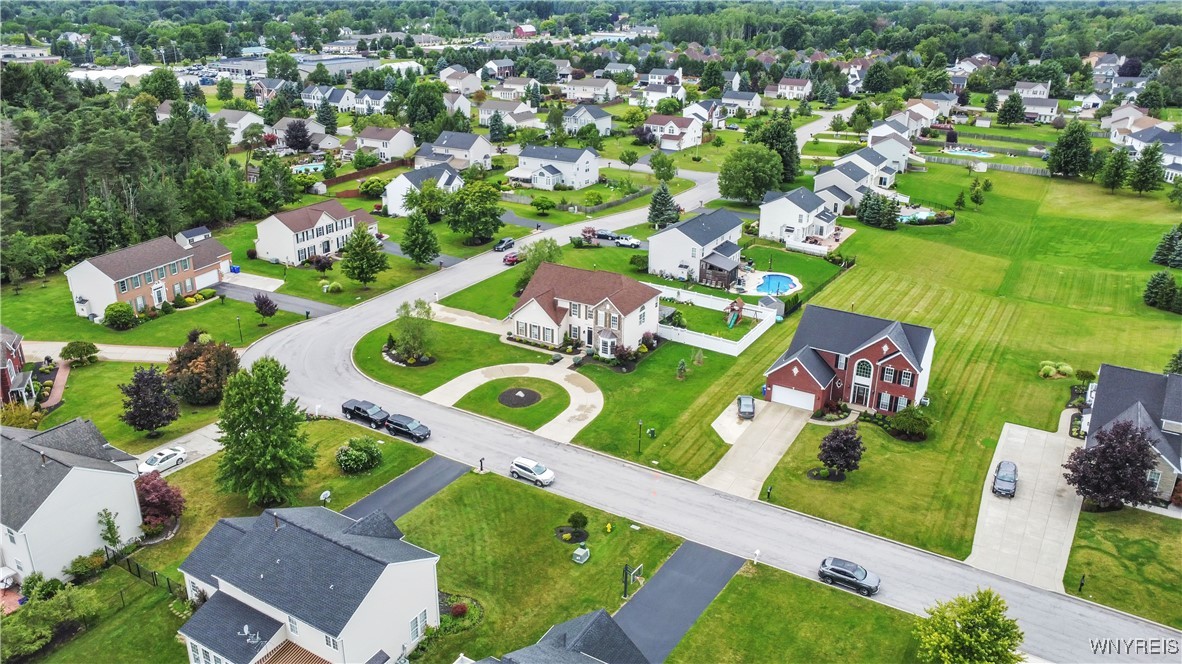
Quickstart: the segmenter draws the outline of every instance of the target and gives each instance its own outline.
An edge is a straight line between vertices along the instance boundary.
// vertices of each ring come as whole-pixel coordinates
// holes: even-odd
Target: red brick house
[[[787,351],[765,373],[765,396],[767,400],[813,411],[820,410],[827,401],[840,402],[884,412],[895,412],[923,398],[927,389],[935,344],[934,333],[930,328],[808,304],[804,310],[800,324]]]
[[[0,324],[0,349],[2,349],[2,365],[0,365],[0,392],[5,403],[18,400],[27,405],[34,399],[32,372],[24,370],[25,358],[22,346],[23,336]]]

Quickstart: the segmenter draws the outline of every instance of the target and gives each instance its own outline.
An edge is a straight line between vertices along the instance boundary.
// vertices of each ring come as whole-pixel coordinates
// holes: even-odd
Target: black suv
[[[881,581],[879,577],[855,563],[837,558],[831,557],[825,559],[820,565],[818,573],[820,579],[829,584],[839,584],[849,587],[864,596],[870,596],[879,592]]]
[[[613,241],[617,239],[619,235],[609,230],[603,229],[598,229],[595,234],[597,239]]]
[[[395,414],[388,417],[385,423],[386,429],[393,434],[407,437],[417,443],[421,443],[430,437],[431,433],[430,429],[417,420],[404,415]]]
[[[494,246],[493,250],[497,252],[505,251],[515,246],[515,240],[511,237],[504,237]]]
[[[346,419],[351,420],[359,420],[365,422],[373,429],[379,429],[388,422],[389,414],[381,408],[370,402],[351,399],[345,402],[342,407],[342,411]]]

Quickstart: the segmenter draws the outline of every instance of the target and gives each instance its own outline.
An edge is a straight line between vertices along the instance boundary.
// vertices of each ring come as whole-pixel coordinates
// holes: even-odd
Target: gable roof
[[[920,98],[927,100],[935,100],[956,102],[958,100],[958,96],[954,93],[950,92],[930,92],[922,94]]]
[[[931,368],[921,366],[921,361],[928,346],[934,338],[931,328],[814,305],[806,305],[796,332],[789,347],[764,375],[768,374],[783,366],[799,355],[804,362],[807,355],[800,352],[806,349],[823,350],[844,355],[848,355],[881,338],[887,337],[917,370],[925,371]]]
[[[441,185],[448,183],[453,178],[458,178],[459,174],[453,167],[445,163],[408,171],[398,176],[404,178],[417,189],[421,189],[424,183],[430,180],[435,180]]]
[[[445,131],[440,133],[439,137],[431,144],[435,147],[439,147],[468,150],[472,148],[482,137],[478,135],[464,132]]]
[[[759,95],[754,92],[747,92],[728,90],[721,95],[722,101],[735,100],[750,101],[756,99]]]
[[[199,226],[179,232],[182,236],[190,239],[211,234],[211,231],[205,226]]]
[[[743,219],[733,212],[724,208],[720,208],[707,213],[698,215],[690,219],[673,224],[653,235],[654,238],[663,234],[679,232],[701,246],[712,242],[743,225]]]
[[[357,100],[372,99],[376,101],[383,99],[391,93],[385,90],[380,90],[366,89],[358,92],[355,97]]]
[[[680,129],[684,130],[690,128],[695,119],[691,118],[657,114],[651,114],[644,122],[645,125],[657,125],[664,126],[671,123]]]
[[[528,145],[521,150],[519,157],[526,157],[550,161],[557,161],[567,163],[575,163],[588,151],[595,157],[599,154],[592,148],[577,148],[555,147],[536,145]]]
[[[1162,430],[1162,419],[1182,422],[1182,374],[1159,374],[1102,363],[1098,375],[1096,392],[1092,407],[1087,447],[1095,446],[1094,436],[1119,421],[1130,420],[1135,426],[1147,428],[1155,450],[1178,472],[1182,472],[1182,435]]]
[[[230,109],[222,109],[211,116],[211,122],[215,123],[219,120],[225,120],[228,125],[235,125],[240,123],[244,120],[257,120],[257,124],[263,122],[261,117],[249,111],[245,111]],[[249,118],[246,116],[253,116]]]
[[[229,662],[249,662],[255,659],[258,653],[278,633],[282,626],[280,622],[230,596],[224,592],[217,592],[206,600],[178,632],[208,647],[224,657]],[[251,637],[257,633],[258,643],[251,643],[246,635],[238,635],[244,625],[249,627]]]
[[[880,166],[887,161],[886,157],[871,147],[868,146],[842,157],[843,161],[855,156],[861,158],[868,163],[875,166]]]
[[[551,627],[536,644],[507,654],[501,660],[506,664],[563,664],[567,663],[650,664],[639,648],[603,608]]]
[[[20,344],[23,339],[22,335],[1,324],[0,327],[0,341],[7,347],[15,349],[16,346]]]
[[[789,78],[785,77],[780,79],[777,86],[788,86],[803,87],[807,83],[809,83],[809,79],[801,78]]]
[[[485,111],[501,112],[503,114],[515,112],[523,106],[529,106],[524,101],[518,100],[502,100],[495,99],[487,101],[480,105],[480,110]]]
[[[768,203],[781,199],[787,199],[795,205],[800,208],[807,211],[812,211],[825,206],[825,201],[813,192],[803,187],[799,187],[789,192],[780,192],[772,191],[765,194],[763,201],[764,204]]]
[[[3,480],[0,484],[0,523],[15,530],[21,530],[74,467],[136,476],[136,472],[120,466],[116,462],[136,460],[135,458],[109,444],[92,421],[77,418],[41,432],[6,426],[0,434],[0,470]]]
[[[322,214],[326,214],[335,220],[339,220],[351,216],[355,217],[355,226],[374,223],[373,217],[363,209],[349,211],[335,198],[292,210],[275,213],[273,216],[292,232],[298,232],[314,228],[321,218]]]
[[[371,125],[364,128],[356,137],[363,139],[386,141],[393,140],[400,133],[407,133],[409,137],[411,133],[400,127],[392,128],[382,128]]]
[[[549,263],[542,263],[538,268],[513,309],[514,314],[530,301],[536,300],[556,322],[561,320],[555,301],[559,299],[586,304],[597,304],[607,299],[625,316],[659,295],[659,290],[618,273],[593,270],[587,270]]]
[[[388,565],[423,560],[437,559],[437,555],[401,540],[401,533],[384,514],[371,515],[358,521],[323,507],[268,509],[257,517],[238,519],[221,530],[212,546],[223,551],[232,540],[228,554],[220,558],[206,574],[231,584],[245,593],[299,619],[330,635],[338,637]],[[206,546],[204,539],[189,557],[210,558],[210,551],[198,552]],[[188,557],[180,568],[189,571]]]
[[[588,114],[591,118],[597,120],[612,116],[597,105],[581,104],[573,107],[564,112],[564,117],[575,117],[582,113]]]
[[[120,280],[132,275],[142,273],[159,266],[189,257],[190,252],[182,247],[169,237],[161,237],[84,260],[114,280]]]

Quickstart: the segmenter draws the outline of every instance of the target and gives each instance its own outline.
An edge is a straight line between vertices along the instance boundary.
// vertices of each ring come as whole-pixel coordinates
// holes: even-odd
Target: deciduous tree
[[[841,478],[844,474],[858,469],[865,447],[856,425],[835,428],[825,435],[821,443],[818,458],[831,473]]]
[[[393,322],[394,348],[400,356],[406,359],[412,358],[417,359],[430,352],[433,336],[433,330],[431,323],[433,312],[429,303],[422,299],[418,299],[413,303],[403,301],[397,309],[397,317]]]
[[[559,263],[563,254],[561,246],[552,238],[543,238],[527,246],[518,253],[522,264],[516,269],[520,270],[516,284],[517,290],[522,290],[526,287],[539,266],[544,263]]]
[[[224,387],[227,380],[239,368],[239,358],[234,349],[225,343],[201,342],[200,337],[196,340],[190,341],[179,347],[170,360],[166,373],[168,385],[173,393],[188,405],[208,405],[218,403],[222,398]]]
[[[1003,103],[997,113],[997,121],[1001,124],[1006,126],[1021,123],[1025,121],[1025,109],[1023,101],[1020,95],[1015,92],[1010,94]]]
[[[157,528],[162,528],[181,516],[185,507],[185,500],[180,490],[167,482],[157,470],[147,474],[140,475],[135,481],[136,491],[141,512],[141,517],[145,526]]]
[[[311,145],[311,137],[306,124],[303,120],[295,120],[288,125],[285,134],[285,143],[290,149],[301,152],[307,150]]]
[[[780,181],[788,183],[793,182],[800,172],[800,158],[796,135],[790,120],[782,117],[775,117],[761,127],[753,138],[752,142],[762,144],[768,147],[778,156],[781,167]]]
[[[1130,158],[1128,152],[1122,149],[1112,149],[1109,153],[1100,175],[1102,185],[1109,188],[1112,193],[1117,189],[1123,187],[1129,178],[1131,166]]]
[[[233,98],[233,83],[231,79],[227,78],[220,78],[216,85],[216,99],[223,101],[228,101]]]
[[[165,373],[157,366],[151,365],[146,368],[136,367],[129,383],[117,386],[124,396],[123,405],[124,411],[120,419],[137,431],[146,431],[150,439],[159,436],[158,430],[167,426],[179,418],[180,414],[177,400],[168,387]]]
[[[1051,147],[1047,163],[1049,170],[1069,177],[1079,175],[1089,170],[1092,158],[1092,143],[1090,133],[1086,126],[1078,120],[1073,120],[1057,138],[1055,145]]]
[[[467,233],[475,241],[491,239],[504,224],[501,217],[504,211],[500,206],[500,191],[489,182],[470,182],[451,195],[445,215],[445,222],[453,231]]]
[[[662,152],[655,152],[649,160],[649,166],[656,178],[663,182],[667,182],[675,177],[677,170],[675,161],[672,157]]]
[[[1131,189],[1140,195],[1146,192],[1161,189],[1165,174],[1165,170],[1162,164],[1163,150],[1161,143],[1157,141],[1142,150],[1132,166],[1128,182]]]
[[[781,162],[777,154],[764,145],[758,144],[741,145],[726,158],[720,170],[718,184],[720,194],[724,197],[750,204],[762,199],[765,193],[776,188],[780,183],[782,175]]]
[[[1024,659],[1018,651],[1024,636],[1016,621],[1008,616],[1006,602],[993,589],[979,589],[969,596],[959,596],[926,609],[927,616],[916,619],[915,634],[919,643],[917,658],[926,664],[989,662],[996,664],[1017,664]]]
[[[278,310],[278,306],[265,292],[257,292],[254,298],[254,304],[256,312],[261,318],[260,326],[266,326],[268,319],[276,314]]]
[[[625,164],[629,169],[639,161],[639,156],[635,150],[626,150],[621,152],[620,157],[621,162]]]
[[[1154,498],[1154,491],[1148,480],[1148,473],[1157,466],[1157,454],[1150,440],[1148,429],[1136,426],[1130,420],[1120,420],[1094,434],[1094,445],[1077,447],[1063,466],[1068,472],[1064,474],[1066,480],[1084,500],[1101,510],[1118,509],[1126,503],[1134,506],[1147,503]]]
[[[379,274],[389,268],[388,257],[382,250],[377,240],[362,226],[358,224],[342,249],[344,255],[341,261],[341,271],[349,278],[362,284],[364,289],[368,289],[370,283],[374,282]]]

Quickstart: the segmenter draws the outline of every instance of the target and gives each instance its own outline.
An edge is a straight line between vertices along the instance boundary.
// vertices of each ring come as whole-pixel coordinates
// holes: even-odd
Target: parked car
[[[540,487],[552,484],[555,479],[555,475],[553,471],[542,464],[530,459],[523,457],[518,457],[511,463],[509,474],[513,479],[524,479],[532,482]]]
[[[345,402],[342,407],[343,414],[347,420],[359,420],[366,423],[373,429],[379,429],[384,425],[389,417],[388,413],[376,405],[371,402],[351,399]]]
[[[821,563],[818,573],[821,580],[829,584],[840,584],[850,588],[865,596],[873,595],[879,592],[881,581],[879,577],[856,563],[833,557],[828,557]]]
[[[187,455],[185,451],[182,447],[177,446],[158,451],[141,463],[138,467],[139,474],[147,474],[156,471],[161,471],[178,466],[185,461]]]
[[[628,235],[620,235],[615,238],[615,245],[621,247],[639,248],[641,244],[639,240]]]
[[[507,237],[502,239],[494,246],[493,250],[499,252],[505,251],[515,246],[515,242],[513,238]]]
[[[753,397],[749,395],[740,395],[737,400],[738,414],[741,419],[753,419],[755,415],[755,401]]]
[[[510,252],[505,255],[502,262],[506,265],[515,265],[520,262],[521,262],[521,258],[517,252]]]
[[[738,130],[740,129],[740,125],[732,123],[733,124],[728,124],[726,125],[726,129],[731,130]]]
[[[420,443],[428,439],[431,435],[431,430],[420,422],[413,418],[404,415],[394,414],[388,417],[385,423],[385,427],[390,433],[403,436],[409,438],[415,442]]]
[[[992,488],[993,494],[1002,497],[1014,498],[1016,492],[1016,488],[1018,481],[1018,471],[1016,463],[1006,460],[1001,460],[996,468]]]
[[[596,238],[606,240],[612,241],[616,240],[620,236],[615,233],[609,230],[603,229],[598,229],[596,232]]]

